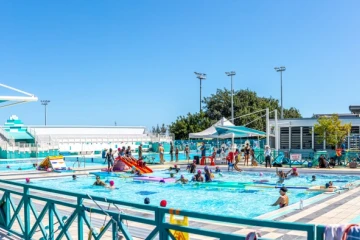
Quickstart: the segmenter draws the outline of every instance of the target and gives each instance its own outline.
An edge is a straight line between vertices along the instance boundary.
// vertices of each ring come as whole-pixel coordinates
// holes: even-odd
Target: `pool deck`
[[[360,190],[358,186],[354,188],[337,194],[321,194],[304,201],[304,208],[300,211],[299,204],[294,204],[285,208],[276,210],[257,217],[257,219],[263,219],[284,222],[297,222],[319,224],[339,224],[360,223]],[[190,219],[190,225],[192,226],[204,228],[218,231],[242,234],[246,234],[254,230],[259,231],[264,238],[275,239],[306,239],[306,233],[299,231],[292,231],[267,228],[261,228],[225,223],[203,222]],[[27,177],[34,178],[50,178],[72,176],[73,174],[80,175],[86,175],[93,171],[98,171],[102,167],[77,168],[75,173],[52,173],[33,171],[22,171],[0,172],[1,179],[16,180],[23,179]],[[299,173],[316,174],[331,174],[360,175],[360,169],[339,168],[331,169],[317,169],[299,168]],[[153,228],[153,226],[132,222],[128,226],[130,232],[135,239],[143,239]],[[240,165],[244,171],[249,171],[274,172],[276,168],[254,167],[245,167]],[[104,220],[104,216],[93,214],[92,221],[96,228],[100,228]],[[174,161],[163,165],[158,164],[149,166],[155,170],[161,170],[166,169],[174,164]],[[149,213],[140,213],[131,209],[124,209],[125,213],[149,217]],[[59,210],[63,216],[69,216],[72,210],[58,205]],[[7,236],[3,230],[0,230],[0,239],[20,239],[13,236]],[[38,201],[34,201],[39,213],[43,207],[43,202]],[[76,238],[76,221],[72,226],[70,233]],[[213,239],[200,236],[191,235],[191,239]],[[187,161],[179,161],[177,164],[182,167],[187,164]],[[220,165],[221,170],[227,172],[227,165]],[[75,201],[64,197],[60,197],[65,201]],[[110,238],[108,231],[103,238],[106,239]],[[92,202],[86,201],[92,207],[96,207]],[[17,204],[20,198],[14,198]],[[47,223],[47,218],[44,218],[43,222]],[[48,194],[41,193],[41,195],[48,196]],[[116,210],[113,206],[110,210]],[[107,206],[102,205],[105,209]]]

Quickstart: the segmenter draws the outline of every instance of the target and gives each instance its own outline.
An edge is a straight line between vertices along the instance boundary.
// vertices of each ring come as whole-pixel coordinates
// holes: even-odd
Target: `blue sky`
[[[287,69],[283,76],[284,84],[284,107],[297,107],[305,117],[318,113],[348,112],[348,105],[359,104],[360,77],[360,14],[360,0],[336,1],[321,0],[313,1],[234,1],[193,0],[175,1],[162,0],[146,1],[42,1],[0,1],[0,82],[33,93],[41,99],[51,99],[48,110],[48,124],[105,125],[134,125],[151,126],[157,123],[169,123],[181,115],[199,110],[199,81],[195,78],[194,71],[207,73],[208,77],[203,84],[203,96],[208,96],[219,88],[230,88],[230,80],[223,72],[235,70],[237,74],[234,79],[234,89],[248,88],[257,92],[261,96],[280,98],[279,74],[274,71],[274,66],[285,65]],[[44,124],[44,111],[40,103],[30,103],[0,110],[0,122],[5,120],[12,114],[16,114],[27,124]],[[8,94],[8,91],[1,91],[0,94]]]

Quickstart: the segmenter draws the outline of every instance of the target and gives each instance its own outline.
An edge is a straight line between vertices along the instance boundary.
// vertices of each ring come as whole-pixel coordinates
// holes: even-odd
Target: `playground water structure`
[[[251,182],[261,180],[268,180],[270,184],[275,184],[278,178],[272,173],[266,173],[260,177],[258,172],[244,172],[240,173],[230,172],[224,172],[222,177],[215,173],[215,179],[223,182],[218,184],[214,183],[191,183],[183,185],[169,182],[165,183],[142,181],[134,181],[129,175],[123,174],[117,175],[111,173],[109,177],[102,173],[101,178],[106,182],[114,180],[116,189],[110,190],[106,188],[92,186],[95,180],[94,175],[90,175],[87,177],[80,177],[74,182],[70,177],[62,178],[36,180],[32,181],[32,185],[68,191],[76,191],[80,193],[89,194],[110,199],[125,200],[131,199],[135,203],[143,203],[145,197],[149,197],[152,205],[157,205],[160,201],[165,199],[170,207],[211,214],[253,218],[277,209],[278,207],[269,206],[279,197],[279,189],[274,186],[263,184],[264,188],[253,187]],[[314,182],[310,182],[311,175],[302,175],[302,177],[287,179],[284,186],[300,186],[304,188],[297,189],[289,188],[288,193],[291,205],[297,203],[301,200],[305,200],[321,194],[320,192],[308,192],[304,187],[309,187],[319,185],[324,185],[330,181],[334,181],[335,186],[343,186],[348,183],[360,180],[358,176],[317,175],[317,180]],[[157,171],[145,176],[155,176],[161,178],[169,178],[169,171]],[[191,179],[192,174],[182,171],[178,174],[174,176],[178,179],[182,173],[187,179]]]

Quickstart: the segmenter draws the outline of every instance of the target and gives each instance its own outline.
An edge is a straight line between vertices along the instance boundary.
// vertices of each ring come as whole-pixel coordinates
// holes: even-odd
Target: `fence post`
[[[48,224],[49,236],[49,240],[53,240],[54,238],[54,205],[53,203],[49,203],[48,214],[48,218],[49,226]]]
[[[83,232],[83,216],[84,210],[82,205],[83,203],[83,199],[81,197],[77,197],[77,207],[76,212],[77,210],[78,226],[78,239],[84,239]]]
[[[314,225],[312,225],[310,230],[308,232],[308,240],[315,240],[316,238],[316,226]]]
[[[165,220],[165,213],[164,209],[158,208],[155,212],[155,220],[159,229],[159,240],[167,240],[169,239],[169,235],[167,231],[168,230],[164,228],[163,224]]]
[[[26,186],[24,186],[23,190],[24,208],[24,216],[25,234],[25,239],[29,239],[29,235],[31,230],[30,227],[30,209],[29,192],[29,188]]]
[[[5,192],[6,196],[5,197],[5,213],[6,217],[5,221],[6,221],[5,223],[6,229],[9,229],[10,219],[11,218],[10,211],[10,192]]]

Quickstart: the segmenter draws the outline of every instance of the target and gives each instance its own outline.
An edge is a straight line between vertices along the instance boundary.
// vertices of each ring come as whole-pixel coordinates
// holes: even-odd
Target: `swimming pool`
[[[94,174],[87,177],[79,177],[75,182],[69,178],[64,178],[37,180],[32,181],[32,184],[45,187],[79,192],[114,199],[139,203],[143,203],[145,197],[149,197],[152,205],[158,205],[161,200],[165,199],[168,203],[168,207],[179,209],[184,209],[198,212],[222,215],[253,218],[277,209],[278,207],[269,206],[276,201],[279,196],[279,189],[271,188],[256,188],[251,186],[230,188],[208,187],[205,183],[200,186],[191,183],[184,185],[171,183],[143,182],[136,182],[131,178],[105,177],[104,181],[114,180],[117,189],[113,190],[101,187],[91,186],[95,180]],[[360,179],[358,176],[317,175],[316,182],[310,182],[311,175],[304,175],[300,177],[290,179],[285,182],[287,186],[303,186],[324,185],[331,180],[334,181],[339,180],[352,182]],[[270,183],[274,183],[278,180],[274,173],[266,173],[260,178],[259,173],[249,172],[244,172],[240,173],[234,172],[224,172],[222,177],[215,175],[215,179],[226,182],[249,182],[262,179],[269,180]],[[319,192],[309,192],[303,189],[289,189],[288,193],[291,205],[298,202],[320,194]],[[156,171],[151,176],[169,177],[169,174],[164,171]],[[181,174],[190,179],[192,175],[182,170]],[[334,182],[335,186],[342,186],[346,184],[345,182]],[[175,177],[179,178],[180,173]]]

